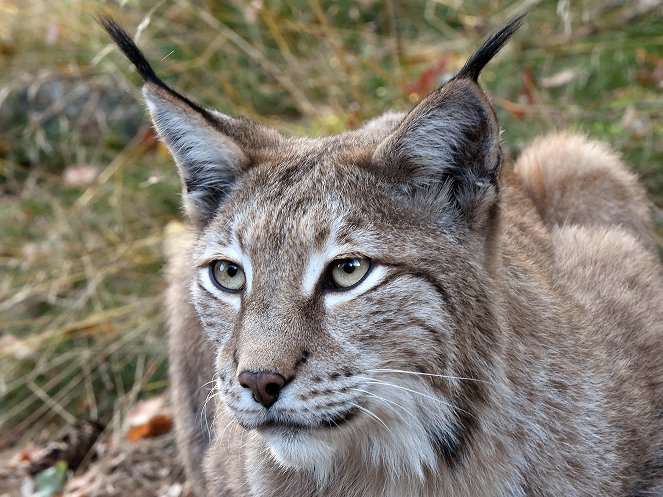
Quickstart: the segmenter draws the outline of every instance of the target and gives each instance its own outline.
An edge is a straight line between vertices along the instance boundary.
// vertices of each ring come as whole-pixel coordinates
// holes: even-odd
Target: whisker
[[[369,384],[374,384],[387,386],[412,393],[423,397],[438,403],[442,404],[451,409],[459,411],[469,416],[473,416],[471,413],[460,408],[441,399],[433,397],[427,394],[405,387],[399,385],[395,385],[378,379],[367,377],[358,377],[356,378],[365,380]]]
[[[216,383],[216,379],[213,379],[199,386],[198,390],[204,389],[203,388],[211,383]]]
[[[385,422],[370,410],[359,405],[351,402],[347,403],[353,406],[366,413],[385,427],[389,433],[392,433],[390,428],[384,423]]]
[[[416,416],[409,410],[396,402],[386,398],[379,396],[372,392],[362,389],[356,388],[351,389],[368,395],[386,403],[393,405],[399,408],[408,414],[414,417]]]
[[[264,465],[272,456],[271,452],[266,444],[262,444],[261,452],[263,456],[260,465]],[[254,436],[254,441],[258,437],[256,433],[251,434]]]
[[[455,376],[435,374],[431,373],[419,372],[385,368],[381,369],[376,369],[366,370],[369,372],[400,373],[421,376],[436,377],[445,379],[467,381],[472,381],[484,383],[489,384],[496,384],[490,381],[476,378]]]
[[[204,417],[207,433],[211,440],[212,434],[211,428],[209,422],[209,418],[207,415],[207,408],[208,402],[219,394],[217,385],[214,385],[209,391],[204,402],[199,411],[197,417]],[[205,385],[215,382],[215,380],[211,380],[210,382],[205,383]]]
[[[231,441],[233,436],[233,432],[228,433],[228,429],[233,425],[234,419],[231,418],[226,424],[225,426],[217,438],[218,440],[222,440],[222,436],[226,438],[226,447],[228,452],[231,452]]]
[[[199,417],[202,417],[205,412],[206,411],[208,402],[219,394],[218,390],[214,388],[209,391],[202,406],[201,407],[198,414]]]

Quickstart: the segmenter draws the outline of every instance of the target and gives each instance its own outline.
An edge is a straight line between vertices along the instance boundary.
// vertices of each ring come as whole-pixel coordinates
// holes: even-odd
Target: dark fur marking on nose
[[[305,364],[310,356],[310,352],[306,350],[303,350],[301,354],[300,358],[296,360],[294,367],[296,371],[296,369],[297,369],[304,364]]]

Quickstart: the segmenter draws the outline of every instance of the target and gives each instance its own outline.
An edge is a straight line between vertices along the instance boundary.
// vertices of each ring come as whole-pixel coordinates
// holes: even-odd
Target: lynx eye
[[[333,260],[331,264],[330,277],[331,282],[335,288],[343,290],[352,288],[363,280],[368,273],[371,266],[371,262],[368,258],[360,257]]]
[[[222,290],[230,292],[238,292],[244,287],[246,279],[245,274],[241,267],[234,263],[226,260],[220,260],[212,263],[210,267],[210,273],[213,283]]]

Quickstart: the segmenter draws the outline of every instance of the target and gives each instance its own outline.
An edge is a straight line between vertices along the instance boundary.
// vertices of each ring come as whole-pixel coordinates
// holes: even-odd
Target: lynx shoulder
[[[204,108],[162,83],[132,40],[111,18],[100,22],[145,79],[143,91],[156,130],[173,155],[182,179],[184,208],[191,229],[169,261],[167,307],[170,320],[170,369],[178,442],[189,479],[200,496],[452,497],[459,496],[663,496],[663,271],[656,254],[647,201],[634,176],[607,146],[573,134],[554,134],[537,139],[511,167],[503,166],[496,115],[477,81],[481,70],[523,22],[519,16],[487,40],[455,77],[403,114],[387,114],[356,130],[320,139],[289,138],[257,123]]]

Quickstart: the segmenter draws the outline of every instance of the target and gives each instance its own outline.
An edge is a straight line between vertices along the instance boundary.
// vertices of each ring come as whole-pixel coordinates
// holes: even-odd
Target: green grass
[[[150,133],[137,87],[139,80],[125,59],[111,46],[93,17],[103,10],[116,16],[132,34],[142,22],[139,43],[165,81],[200,102],[230,113],[251,116],[286,133],[319,135],[340,131],[391,108],[406,108],[458,68],[488,32],[530,3],[523,2],[416,0],[206,2],[133,2],[121,8],[89,0],[43,1],[0,0],[0,253],[0,445],[12,445],[27,435],[55,429],[84,415],[109,419],[135,398],[158,393],[166,387],[166,347],[161,305],[164,227],[180,217],[176,169]],[[558,2],[544,1],[530,13],[526,25],[481,77],[491,95],[504,129],[505,148],[512,157],[535,136],[551,129],[571,128],[612,143],[641,176],[657,206],[663,206],[663,13],[661,2],[640,13],[634,1],[624,7],[613,1],[572,2],[570,11],[557,12]],[[73,165],[90,165],[100,172],[92,183],[76,187],[63,185],[63,172]],[[426,70],[435,76],[426,84]]]

